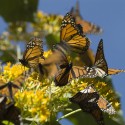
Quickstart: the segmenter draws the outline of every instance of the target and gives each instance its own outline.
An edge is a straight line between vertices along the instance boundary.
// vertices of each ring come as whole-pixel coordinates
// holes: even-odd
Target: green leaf
[[[7,22],[12,22],[21,21],[25,21],[32,22],[34,19],[34,14],[37,10],[38,0],[0,0],[0,14],[4,19]]]
[[[46,36],[46,41],[48,49],[51,49],[53,46],[54,45],[58,42],[56,41],[59,41],[59,37],[58,36],[53,34],[50,34]]]

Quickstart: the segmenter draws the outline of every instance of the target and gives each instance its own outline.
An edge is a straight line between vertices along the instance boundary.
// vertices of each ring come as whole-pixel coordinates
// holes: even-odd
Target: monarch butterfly
[[[61,64],[63,65],[63,69],[62,67],[56,74],[54,80],[56,85],[59,86],[63,86],[65,85],[73,79],[76,78],[81,78],[79,77],[86,78],[94,78],[98,76],[98,77],[102,77],[102,78],[108,75],[110,75],[117,74],[121,72],[125,72],[125,70],[109,69],[108,68],[106,60],[104,55],[103,48],[103,40],[101,39],[98,45],[95,59],[94,65],[93,67],[83,66],[85,67],[76,66],[72,66],[72,63],[69,63],[66,56],[65,57],[64,62],[62,62],[66,65]]]
[[[90,78],[98,76],[101,77],[106,77],[104,76],[108,75],[108,68],[106,60],[104,55],[103,46],[103,40],[101,39],[98,45],[96,54],[95,59],[94,66],[93,67],[89,67],[85,66],[83,67],[88,71],[88,75]]]
[[[86,112],[90,113],[95,119],[97,121],[98,125],[104,125],[104,121],[102,111],[106,112],[110,114],[114,114],[116,113],[114,109],[111,104],[97,93],[92,86],[90,86],[85,89],[77,93],[77,94],[70,98],[68,99],[72,102],[78,104],[83,111]]]
[[[54,80],[56,86],[63,86],[70,82],[72,79],[82,77],[86,78],[85,77],[89,78],[92,77],[96,77],[96,75],[92,75],[97,72],[94,70],[96,72],[89,71],[88,68],[85,67],[75,66],[72,65],[72,62],[69,62],[67,58],[66,53],[65,55],[62,51],[63,59],[60,64],[58,64],[60,69],[59,70],[55,75]]]
[[[53,46],[53,50],[51,55],[47,58],[43,61],[45,62],[39,64],[40,74],[43,74],[48,77],[54,77],[54,76],[57,72],[59,68],[59,67],[63,67],[60,65],[64,65],[65,61],[65,54],[62,53],[66,53],[66,49],[68,48],[64,48],[66,47],[61,45],[62,44],[58,44],[55,46]]]
[[[21,75],[14,80],[15,81],[10,81],[6,83],[1,79],[0,80],[0,91],[1,89],[0,94],[4,95],[9,96],[12,101],[14,101],[13,95],[18,91],[19,88],[20,90],[20,86],[21,87],[23,83],[25,78],[23,77],[25,76]]]
[[[85,67],[76,66],[72,66],[72,63],[69,63],[67,59],[66,59],[67,57],[65,56],[65,60],[64,64],[65,64],[62,69],[58,71],[59,72],[55,75],[55,79],[54,80],[56,85],[59,86],[63,86],[67,84],[68,82],[74,78],[80,78],[78,77],[89,78],[93,78],[98,76],[102,77],[105,76],[108,70],[106,61],[104,57],[103,48],[103,44],[102,39],[99,43],[96,55],[95,63],[94,67],[90,68],[92,67],[83,66]]]
[[[26,49],[23,56],[23,59],[19,59],[19,60],[22,64],[23,65],[27,67],[31,67],[29,68],[35,67],[39,64],[37,63],[44,61],[43,53],[43,49],[42,40],[39,38],[35,37],[31,39],[28,43],[26,47]]]
[[[60,35],[60,39],[61,43],[63,42],[65,44],[72,50],[70,51],[73,51],[77,53],[83,53],[88,49],[90,45],[90,41],[89,40],[83,33],[82,28],[80,24],[76,24],[75,20],[70,13],[67,13],[64,17],[62,21]]]
[[[98,46],[95,58],[94,66],[93,67],[89,67],[85,66],[84,67],[88,72],[88,77],[90,77],[90,78],[98,76],[103,78],[104,77],[108,75],[113,75],[123,72],[125,72],[125,70],[116,69],[112,68],[108,68],[108,66],[104,55],[103,44],[103,40],[101,39],[98,45]]]
[[[72,68],[72,63],[69,63],[66,55],[62,50],[60,47],[62,46],[56,46],[56,50],[60,52],[62,56],[62,60],[58,63],[57,62],[57,66],[59,66],[59,70],[56,74],[54,78],[54,83],[55,81],[56,86],[62,86],[66,85],[69,81],[68,82],[69,78],[69,75],[70,71]]]
[[[86,78],[93,78],[98,76],[101,77],[106,77],[104,76],[108,75],[108,68],[107,63],[104,56],[103,47],[103,43],[102,39],[101,39],[98,45],[98,46],[95,59],[94,65],[93,67],[83,66],[85,67],[73,66],[73,68],[71,70],[71,75],[70,73],[69,79],[81,77]]]
[[[3,125],[2,122],[2,121],[7,120],[15,124],[15,125],[19,125],[20,124],[20,120],[19,116],[21,113],[19,108],[13,105],[15,104],[11,102],[7,104],[6,105],[7,99],[7,97],[2,95],[0,98],[0,113],[1,111],[0,116],[0,124]]]
[[[71,9],[70,13],[75,17],[76,21],[76,23],[81,25],[83,28],[82,29],[85,34],[98,34],[102,33],[103,29],[102,31],[102,28],[96,25],[95,25],[92,23],[83,19],[80,13],[79,6],[79,4],[77,0],[76,6],[71,8]]]

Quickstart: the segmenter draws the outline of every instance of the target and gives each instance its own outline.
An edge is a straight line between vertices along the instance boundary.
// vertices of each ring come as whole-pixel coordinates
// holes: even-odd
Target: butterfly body
[[[87,88],[79,92],[71,98],[70,97],[70,101],[71,101],[78,104],[79,103],[83,103],[83,104],[87,102],[88,103],[89,102],[93,102],[97,104],[101,110],[108,113],[109,114],[115,114],[116,113],[115,110],[109,102],[101,96],[100,96],[98,92],[95,92],[97,91],[93,88],[95,87],[89,86]]]
[[[65,77],[62,79],[65,79],[65,83],[66,83],[67,80],[67,83],[71,81],[72,79],[77,78],[91,78],[100,77],[102,78],[108,75],[108,68],[107,63],[104,56],[103,47],[103,42],[104,41],[100,40],[97,50],[95,61],[94,65],[93,66],[93,67],[84,66],[84,67],[77,66],[73,66],[67,70],[66,69],[67,66],[62,66],[64,67],[62,69],[58,71],[57,76],[56,74],[55,79],[58,79],[58,84],[55,85],[62,86],[67,84],[63,84],[62,83],[60,78]],[[68,65],[69,63],[67,59],[66,58],[68,57],[64,56],[64,60],[62,64],[63,65],[63,64]],[[63,54],[65,55],[65,53]],[[65,73],[66,71],[66,75]],[[61,85],[60,83],[61,81]]]
[[[113,75],[123,72],[125,72],[125,70],[118,69],[108,68],[108,66],[104,55],[103,44],[103,40],[101,39],[98,45],[96,54],[95,59],[95,60],[94,64],[92,68],[88,67],[88,69],[92,69],[88,71],[94,70],[93,71],[93,76],[96,77],[97,76],[102,78],[108,75]],[[90,73],[89,71],[90,75],[92,72]]]

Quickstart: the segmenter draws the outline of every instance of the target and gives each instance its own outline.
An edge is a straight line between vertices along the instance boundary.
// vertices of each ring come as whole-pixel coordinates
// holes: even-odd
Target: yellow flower
[[[40,118],[40,120],[44,122],[48,120],[47,119],[46,115],[41,115]]]
[[[50,50],[44,52],[44,57],[46,58],[52,54],[52,51]]]
[[[22,65],[19,64],[11,65],[10,61],[8,64],[7,62],[7,66],[6,64],[3,69],[4,69],[3,76],[4,74],[5,79],[7,79],[7,81],[10,81],[16,78],[20,75],[26,70],[28,69],[26,67],[25,70],[22,66]]]
[[[120,103],[118,102],[116,102],[115,105],[117,107],[119,107]]]
[[[45,15],[42,11],[38,11],[37,13],[37,17],[40,18],[44,18],[44,14]]]
[[[35,87],[34,90],[25,90],[21,92],[16,93],[15,97],[16,103],[16,105],[20,108],[22,109],[20,110],[26,110],[27,112],[27,117],[38,117],[41,121],[42,122],[46,121],[48,119],[49,115],[49,107],[48,109],[49,99],[47,95],[46,97],[46,89],[41,90],[37,89],[39,90],[35,90]],[[26,116],[26,112],[25,111],[23,115],[23,112],[22,115]],[[25,103],[22,105],[21,105],[24,101]]]

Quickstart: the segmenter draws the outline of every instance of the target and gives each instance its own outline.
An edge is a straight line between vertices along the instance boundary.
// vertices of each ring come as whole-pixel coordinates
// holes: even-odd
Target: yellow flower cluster
[[[46,14],[41,11],[38,11],[35,18],[35,23],[32,23],[32,25],[33,29],[37,31],[37,32],[42,30],[44,34],[44,35],[54,33],[55,34],[59,34],[60,27],[61,21],[63,17],[64,16],[58,15],[50,15]],[[36,32],[35,33],[36,35]]]
[[[16,64],[12,66],[10,62],[8,62],[7,65],[6,64],[3,68],[3,78],[5,81],[6,82],[14,80],[16,78],[23,73],[23,72],[27,70],[27,68],[25,68],[21,65],[20,64]]]
[[[59,15],[51,15],[41,12],[43,11],[39,11],[35,14],[34,18],[34,22],[30,23],[22,22],[18,21],[15,23],[9,23],[8,28],[8,32],[7,30],[8,35],[9,36],[7,36],[9,40],[24,40],[22,41],[28,40],[29,36],[37,36],[41,37],[40,36],[44,37],[49,34],[56,34],[54,35],[59,36],[60,27],[63,16]],[[31,32],[26,32],[28,31],[27,28],[29,28],[30,25],[31,30],[32,28]]]
[[[39,75],[35,72],[34,72],[27,78],[26,78],[25,82],[20,91],[17,91],[14,97],[15,98],[16,106],[18,106],[21,110],[21,117],[26,120],[34,121],[38,123],[41,123],[49,121],[50,115],[52,113],[56,113],[65,109],[70,103],[68,99],[68,98],[73,96],[74,95],[79,91],[85,89],[88,85],[92,84],[100,95],[101,95],[105,98],[110,101],[116,110],[118,110],[120,106],[117,97],[116,99],[113,97],[116,97],[116,94],[108,84],[100,79],[77,79],[70,81],[72,82],[63,87],[56,87],[53,81],[54,80],[46,79],[42,81],[39,81],[37,77]],[[11,63],[7,63],[4,67],[3,75],[0,75],[0,79],[5,79],[6,81],[15,79],[17,77],[24,72],[24,67],[18,64],[11,66]],[[44,53],[45,58],[46,58],[53,53],[50,51],[48,51]]]
[[[17,92],[15,96],[16,103],[16,107],[17,105],[21,110],[22,116],[24,119],[27,118],[34,118],[34,121],[36,121],[40,123],[40,122],[44,122],[48,121],[49,117],[50,114],[48,104],[49,106],[49,99],[46,94],[46,93],[45,89],[44,91],[40,90],[25,90],[23,91]]]

